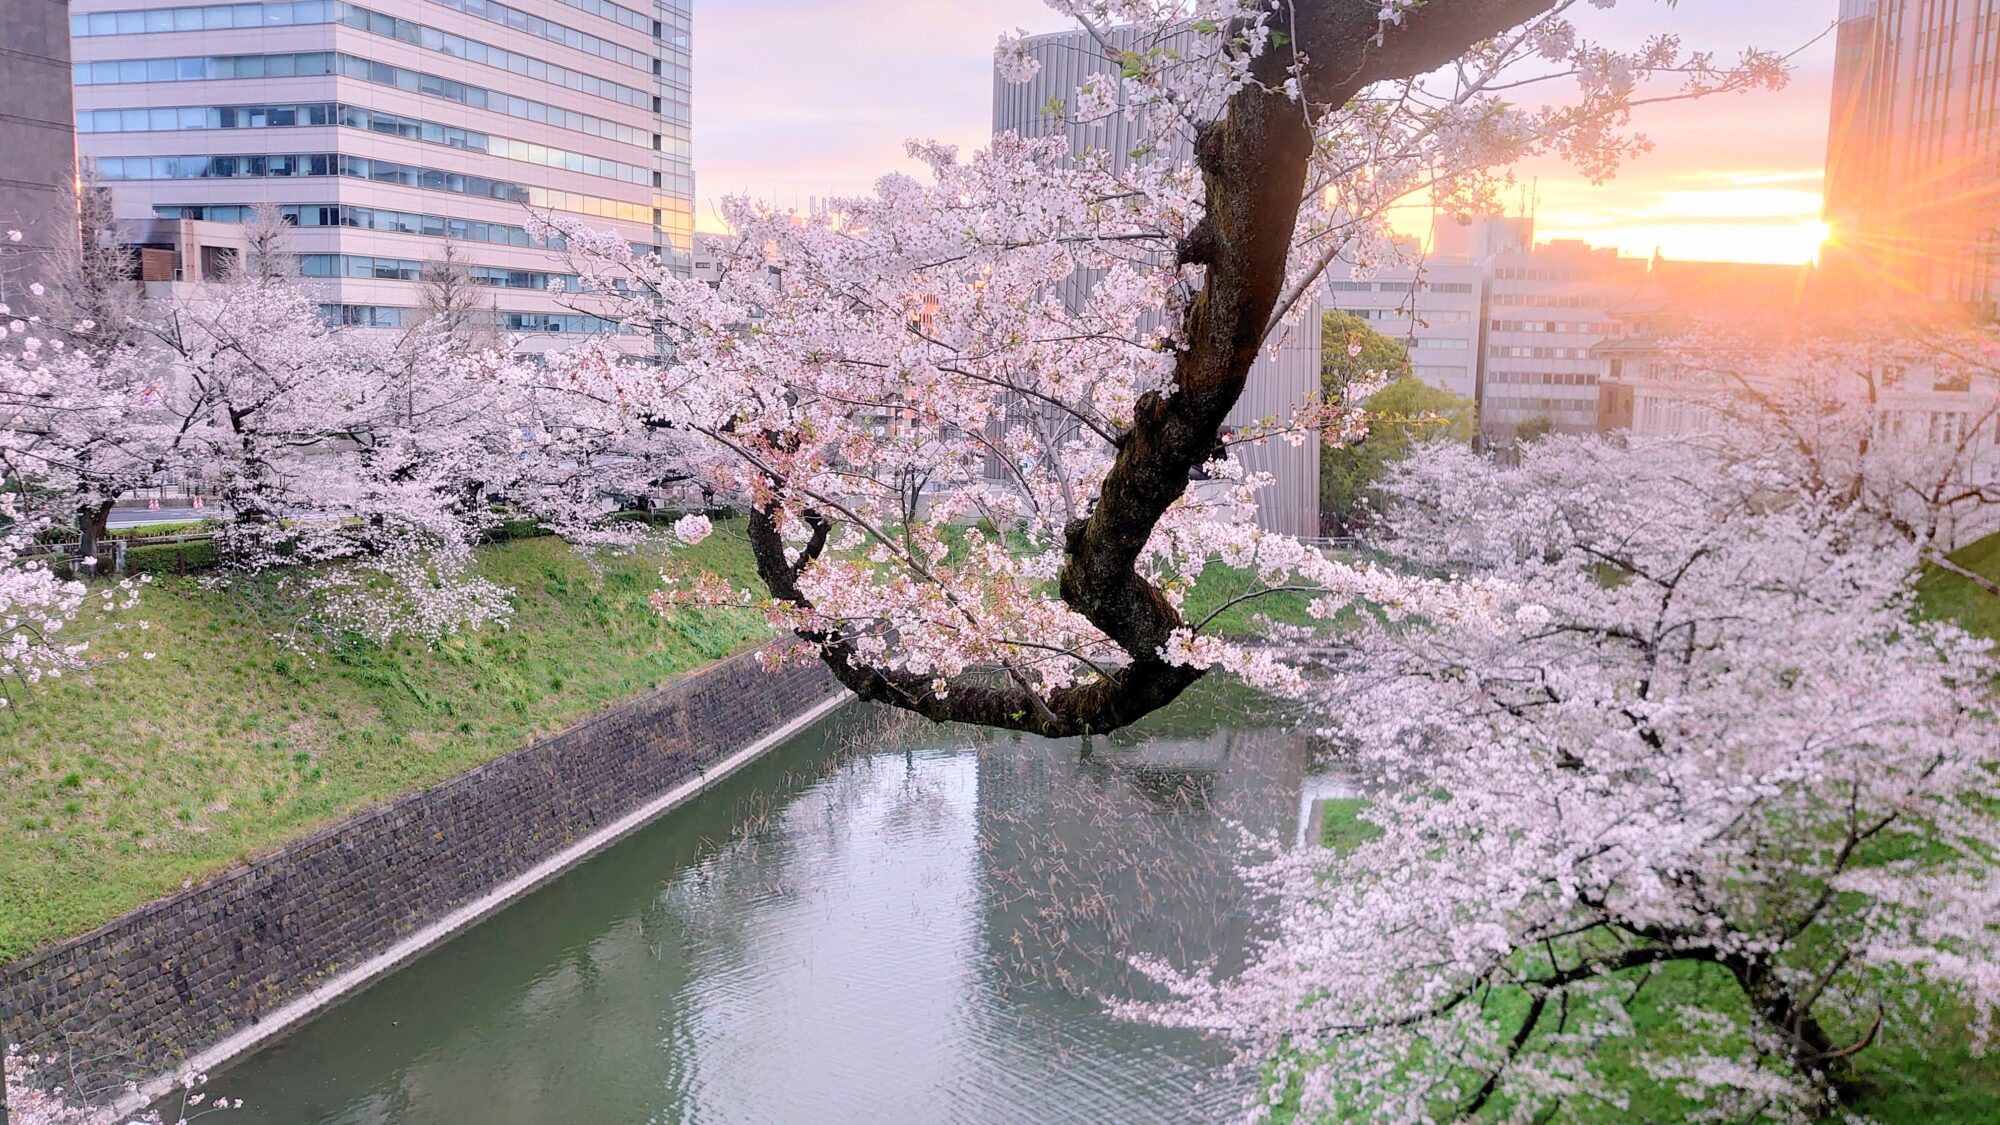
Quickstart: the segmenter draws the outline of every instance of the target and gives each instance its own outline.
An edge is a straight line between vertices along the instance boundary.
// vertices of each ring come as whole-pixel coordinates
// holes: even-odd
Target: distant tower
[[[1013,131],[1025,136],[1068,135],[1073,153],[1095,150],[1110,155],[1114,167],[1126,164],[1150,145],[1139,123],[1117,114],[1102,123],[1068,124],[1059,113],[1049,113],[1051,105],[1073,103],[1077,88],[1090,73],[1117,75],[1118,63],[1089,32],[1081,30],[1031,37],[1026,48],[1043,66],[1032,81],[1017,85],[995,74],[994,133]],[[1227,423],[1240,426],[1274,416],[1282,418],[1320,386],[1320,306],[1315,296],[1313,307],[1266,347],[1250,371],[1246,387]],[[1296,536],[1319,535],[1319,443],[1310,441],[1296,446],[1274,439],[1260,446],[1236,448],[1240,459],[1251,471],[1270,472],[1276,481],[1259,494],[1258,524],[1275,531]],[[1102,33],[1114,50],[1143,51],[1158,41],[1142,41],[1132,28],[1109,28]]]
[[[1966,306],[1990,318],[2000,306],[2000,0],[1841,0],[1826,178],[1825,215],[1834,236],[1824,260],[1832,276],[1855,295],[1876,298],[1898,297]]]

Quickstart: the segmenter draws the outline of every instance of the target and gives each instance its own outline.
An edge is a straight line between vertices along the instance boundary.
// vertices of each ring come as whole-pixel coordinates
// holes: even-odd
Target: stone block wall
[[[352,816],[305,839],[119,918],[97,930],[0,969],[0,1037],[33,1052],[82,1063],[75,1074],[50,1075],[70,1086],[101,1089],[156,1075],[399,940],[800,715],[839,689],[818,663],[769,673],[745,653],[433,787]]]

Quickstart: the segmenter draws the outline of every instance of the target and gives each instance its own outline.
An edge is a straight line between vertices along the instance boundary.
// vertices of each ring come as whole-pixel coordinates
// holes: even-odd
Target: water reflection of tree
[[[1020,988],[1054,989],[1078,995],[1150,991],[1151,985],[1125,967],[1135,952],[1164,957],[1184,967],[1217,962],[1228,968],[1254,931],[1254,897],[1236,873],[1245,834],[1291,839],[1308,753],[1304,738],[1281,727],[1220,728],[1215,720],[1230,713],[1214,698],[1197,698],[1189,713],[1172,713],[1129,738],[1055,742],[1002,736],[981,747],[979,817],[990,982],[1004,993]]]

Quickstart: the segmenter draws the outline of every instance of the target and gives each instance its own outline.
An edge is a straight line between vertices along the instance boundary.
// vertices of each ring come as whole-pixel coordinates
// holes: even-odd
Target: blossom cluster
[[[1921,1034],[1927,1001],[1914,979],[1966,1006],[1982,1042],[2000,1011],[2000,913],[2000,823],[1989,803],[2000,733],[1989,693],[1997,666],[1987,641],[1917,615],[1910,584],[1923,552],[1894,521],[1848,495],[1829,494],[1805,460],[1770,456],[1752,433],[1720,431],[1692,439],[1545,439],[1509,467],[1453,445],[1421,446],[1392,481],[1388,547],[1410,568],[1477,576],[1493,584],[1493,612],[1392,622],[1368,617],[1308,670],[1333,766],[1352,776],[1372,836],[1343,854],[1310,847],[1260,860],[1253,873],[1275,902],[1271,938],[1246,972],[1222,981],[1151,966],[1179,998],[1126,1012],[1234,1037],[1273,1067],[1272,1099],[1296,1095],[1305,1114],[1415,1121],[1452,1119],[1490,1104],[1563,1118],[1627,1104],[1632,1074],[1608,1063],[1607,1044],[1685,1102],[1690,1119],[1802,1120],[1838,1109],[1852,1087],[1851,1056],[1876,1041]],[[1671,1035],[1646,1032],[1643,981],[1691,965],[1735,984],[1667,1017]]]

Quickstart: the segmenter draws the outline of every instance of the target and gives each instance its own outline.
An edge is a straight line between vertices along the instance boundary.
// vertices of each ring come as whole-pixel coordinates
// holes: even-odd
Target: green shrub
[[[217,547],[213,540],[194,540],[181,543],[134,546],[126,551],[125,563],[128,573],[166,575],[191,573],[213,569],[219,562]]]
[[[534,519],[511,519],[502,522],[487,532],[485,537],[487,542],[502,543],[548,536],[552,533]]]

